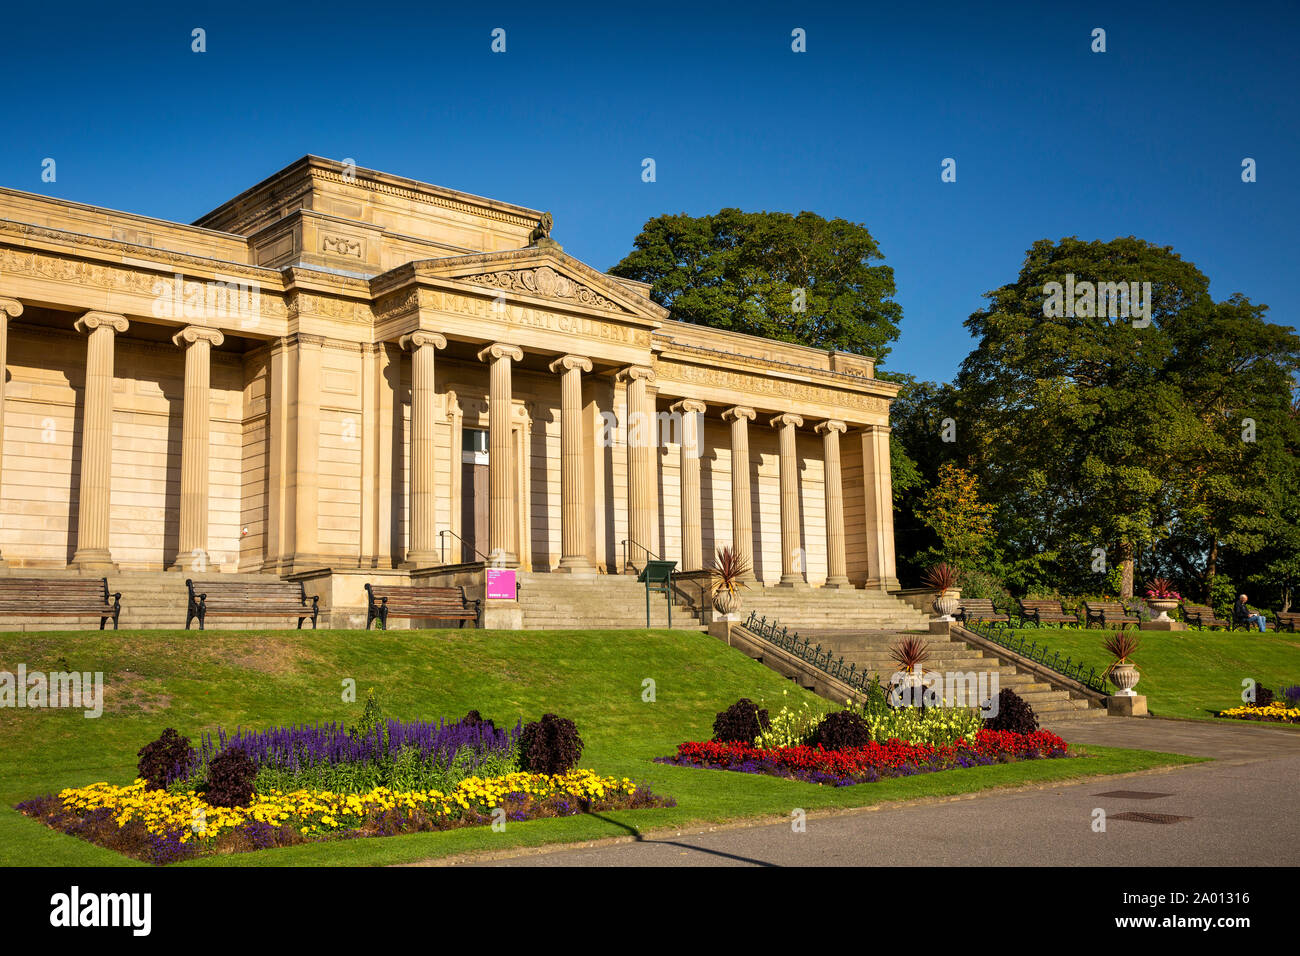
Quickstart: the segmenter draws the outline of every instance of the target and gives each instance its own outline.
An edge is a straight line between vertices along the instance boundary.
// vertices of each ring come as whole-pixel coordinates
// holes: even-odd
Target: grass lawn
[[[671,754],[679,741],[708,739],[714,714],[744,695],[779,708],[784,691],[790,704],[812,696],[738,652],[697,633],[661,631],[323,631],[93,632],[0,633],[0,669],[103,671],[106,710],[100,719],[85,719],[80,711],[6,709],[0,722],[0,865],[137,865],[133,860],[48,829],[11,809],[22,798],[100,781],[122,784],[135,778],[136,751],[170,725],[196,741],[202,729],[357,719],[369,687],[375,688],[389,718],[458,718],[473,707],[500,724],[552,712],[574,719],[587,745],[580,766],[649,783],[656,792],[677,798],[677,808],[511,823],[503,833],[484,828],[307,845],[217,858],[185,865],[323,865],[399,863],[474,851],[622,835],[646,828],[714,823],[748,817],[788,817],[792,810],[864,806],[886,801],[1116,773],[1195,761],[1183,756],[1097,747],[1081,760],[1042,760],[928,774],[845,788],[822,787],[774,778],[654,764],[652,757]],[[357,703],[342,703],[344,680],[356,680]],[[655,702],[642,701],[646,679],[655,681]]]
[[[1141,674],[1136,691],[1147,696],[1149,710],[1153,715],[1213,719],[1218,711],[1242,704],[1243,679],[1255,678],[1277,694],[1283,687],[1300,684],[1300,634],[1187,630],[1182,632],[1139,631],[1140,646],[1134,657]],[[1010,632],[1075,660],[1096,667],[1100,674],[1111,660],[1101,645],[1109,631],[1098,629],[1029,628]]]

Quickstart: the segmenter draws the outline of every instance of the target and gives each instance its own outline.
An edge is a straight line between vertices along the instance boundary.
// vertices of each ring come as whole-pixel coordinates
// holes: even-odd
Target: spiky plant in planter
[[[1181,600],[1181,595],[1174,588],[1173,584],[1169,579],[1162,577],[1155,577],[1148,584],[1146,592],[1146,602],[1151,608],[1160,612],[1159,616],[1152,620],[1164,622],[1171,622],[1167,612],[1175,609]]]
[[[960,592],[957,587],[959,580],[959,570],[945,561],[931,567],[923,576],[923,584],[936,592],[932,607],[945,620],[951,620],[959,605]]]
[[[727,546],[717,549],[714,565],[708,569],[710,578],[710,590],[713,607],[719,614],[728,615],[735,613],[739,607],[739,591],[748,587],[747,580],[751,572],[750,564],[745,556],[737,553]]]
[[[916,667],[923,663],[929,657],[928,643],[919,636],[909,635],[898,640],[890,647],[890,656],[905,673],[914,673]]]
[[[1138,667],[1130,658],[1139,646],[1139,639],[1135,634],[1121,631],[1111,633],[1103,643],[1103,648],[1114,658],[1104,673],[1118,689],[1119,696],[1135,696],[1133,689],[1139,678]]]
[[[901,672],[892,680],[889,698],[891,707],[910,706],[924,707],[926,703],[927,688],[920,670],[921,664],[929,658],[928,644],[922,637],[910,635],[897,640],[890,648],[890,657],[898,666]]]

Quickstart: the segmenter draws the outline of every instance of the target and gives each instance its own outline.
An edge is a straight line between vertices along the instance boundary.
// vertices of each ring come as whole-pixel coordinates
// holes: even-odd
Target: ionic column
[[[868,569],[867,588],[887,591],[899,589],[895,568],[892,491],[890,463],[890,427],[882,425],[865,427],[862,433],[863,471]]]
[[[518,565],[513,507],[513,487],[511,436],[512,408],[511,361],[522,361],[523,353],[519,347],[502,343],[494,343],[478,352],[479,361],[490,362],[489,420],[489,559],[500,566],[513,567]]]
[[[408,546],[404,565],[411,568],[431,567],[439,563],[436,520],[437,486],[435,467],[435,441],[437,413],[435,383],[435,351],[446,347],[446,337],[435,332],[417,331],[401,337],[399,343],[402,348],[411,352],[412,384],[409,504],[410,508]]]
[[[619,374],[627,381],[627,436],[629,467],[629,540],[627,561],[642,568],[650,558],[647,552],[655,549],[657,507],[654,453],[657,418],[649,394],[649,386],[654,380],[654,370],[643,366],[631,366]]]
[[[0,298],[0,487],[2,487],[4,429],[5,409],[5,376],[7,365],[7,340],[8,322],[10,318],[16,318],[23,313],[23,306],[18,300],[7,298]],[[0,567],[7,567],[7,561],[0,555]]]
[[[753,408],[737,406],[725,410],[722,415],[723,420],[731,422],[731,477],[733,550],[741,560],[748,564],[749,571],[745,579],[755,581],[753,544],[752,507],[750,495],[749,450],[747,424],[757,416]]]
[[[830,588],[851,588],[852,584],[847,577],[845,532],[839,435],[847,430],[845,423],[837,420],[827,420],[817,425],[814,430],[823,436],[824,464],[824,486],[828,575],[824,586]]]
[[[207,570],[209,483],[210,397],[210,348],[223,344],[224,335],[220,330],[191,325],[171,337],[174,344],[185,350],[185,367],[182,418],[182,443],[178,550],[170,570],[189,570],[196,565]]]
[[[706,407],[704,403],[692,400],[683,400],[673,405],[670,410],[680,415],[682,424],[679,469],[680,476],[681,512],[682,569],[688,571],[703,568],[700,472],[701,437],[700,432]]]
[[[592,363],[587,357],[566,354],[549,365],[550,372],[561,374],[561,557],[557,571],[593,577],[596,571],[587,555],[587,536],[588,510],[585,498],[583,474],[585,464],[582,419],[582,373],[591,371]]]
[[[806,587],[805,560],[801,541],[796,430],[803,425],[802,417],[792,414],[783,414],[770,420],[771,427],[778,429],[781,545],[782,549],[782,573],[779,585],[787,587]]]
[[[129,323],[123,315],[91,311],[75,323],[76,330],[88,334],[81,450],[81,469],[78,508],[77,548],[70,564],[79,570],[101,572],[117,569],[109,552],[109,524],[111,481],[114,349],[115,334],[126,332]]]

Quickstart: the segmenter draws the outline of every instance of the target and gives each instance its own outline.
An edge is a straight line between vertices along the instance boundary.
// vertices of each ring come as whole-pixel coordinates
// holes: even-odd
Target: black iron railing
[[[798,634],[785,627],[779,627],[775,619],[769,622],[766,617],[760,617],[752,610],[744,626],[748,631],[819,669],[853,689],[867,694],[873,685],[879,687],[879,675],[856,670],[856,664],[844,665],[842,655],[836,660],[831,650],[824,651],[819,643],[814,647],[808,639],[800,640]]]
[[[1022,635],[1017,636],[1013,630],[1005,628],[997,628],[984,624],[972,622],[960,625],[996,644],[1102,694],[1112,693],[1106,686],[1104,674],[1098,673],[1095,667],[1089,667],[1082,661],[1074,663],[1069,655],[1062,661],[1059,651],[1050,653],[1046,645],[1039,646],[1038,641],[1030,642]]]

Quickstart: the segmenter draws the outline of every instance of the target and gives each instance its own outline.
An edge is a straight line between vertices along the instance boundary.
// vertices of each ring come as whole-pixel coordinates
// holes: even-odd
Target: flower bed
[[[1271,722],[1300,723],[1300,707],[1289,707],[1278,700],[1265,706],[1255,706],[1251,705],[1232,708],[1220,712],[1218,716],[1222,718]]]
[[[192,792],[147,789],[144,779],[123,787],[100,783],[26,801],[16,809],[56,829],[147,862],[163,864],[200,856],[247,851],[327,839],[394,835],[600,811],[676,806],[672,798],[662,798],[624,778],[602,777],[586,769],[556,775],[513,773],[491,778],[469,777],[447,792],[434,790],[397,792],[381,787],[359,795],[310,790],[256,794],[247,807],[214,807]]]
[[[656,758],[659,763],[778,776],[815,783],[842,786],[876,781],[882,778],[1026,759],[1069,757],[1065,740],[1042,729],[1025,735],[1008,731],[978,730],[971,741],[963,738],[951,744],[934,746],[892,739],[884,743],[872,742],[863,746],[834,750],[807,746],[764,748],[741,742],[690,742],[679,744],[675,756]]]

